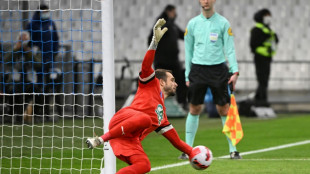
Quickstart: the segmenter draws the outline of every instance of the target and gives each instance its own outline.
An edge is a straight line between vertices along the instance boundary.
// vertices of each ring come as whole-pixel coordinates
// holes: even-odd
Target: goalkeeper
[[[139,76],[139,86],[135,97],[131,105],[118,111],[111,120],[109,126],[109,131],[100,137],[90,138],[86,140],[89,149],[101,145],[106,141],[109,141],[116,157],[130,165],[117,171],[118,174],[139,173],[146,173],[150,171],[151,167],[150,162],[142,147],[141,142],[150,132],[155,131],[159,134],[161,134],[170,141],[172,145],[181,151],[189,155],[191,154],[192,148],[180,139],[176,131],[169,122],[166,115],[166,109],[164,105],[164,98],[175,95],[177,85],[171,71],[162,69],[154,71],[152,67],[156,49],[159,41],[163,35],[167,30],[167,28],[160,29],[165,23],[165,19],[159,19],[153,29],[153,38],[151,43],[142,63],[142,67]]]

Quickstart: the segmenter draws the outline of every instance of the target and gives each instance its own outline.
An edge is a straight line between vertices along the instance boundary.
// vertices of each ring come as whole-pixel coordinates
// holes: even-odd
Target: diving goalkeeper
[[[171,144],[179,150],[191,156],[192,148],[180,139],[176,131],[168,121],[164,101],[167,97],[175,95],[176,91],[177,85],[171,71],[162,69],[153,70],[152,65],[154,58],[156,49],[161,38],[167,30],[167,28],[160,29],[165,23],[165,19],[159,19],[156,23],[153,29],[153,36],[152,41],[144,58],[139,76],[139,84],[137,92],[131,105],[118,111],[112,118],[109,124],[109,132],[99,137],[90,138],[85,141],[90,149],[103,144],[105,141],[109,141],[116,157],[130,165],[123,168],[118,171],[117,174],[139,173],[140,174],[149,172],[151,168],[150,162],[142,147],[141,142],[148,134],[154,131],[162,135],[169,140]]]

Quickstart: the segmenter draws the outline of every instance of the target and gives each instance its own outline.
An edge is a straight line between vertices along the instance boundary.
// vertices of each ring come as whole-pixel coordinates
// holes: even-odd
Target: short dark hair
[[[37,8],[40,10],[49,10],[49,9],[48,5],[44,4],[42,4]]]
[[[167,80],[167,72],[171,73],[172,75],[172,71],[171,70],[161,69],[156,69],[155,72],[155,77],[159,79],[161,79],[165,81]]]
[[[170,4],[168,4],[165,8],[164,12],[165,10],[165,12],[174,10],[175,8],[175,6]]]

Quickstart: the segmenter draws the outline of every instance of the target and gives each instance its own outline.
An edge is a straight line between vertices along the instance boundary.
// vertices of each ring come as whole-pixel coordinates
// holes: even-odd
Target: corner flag
[[[243,132],[240,119],[239,116],[237,105],[236,103],[234,94],[231,94],[231,102],[229,110],[227,116],[225,124],[222,131],[232,142],[234,146],[243,138]]]

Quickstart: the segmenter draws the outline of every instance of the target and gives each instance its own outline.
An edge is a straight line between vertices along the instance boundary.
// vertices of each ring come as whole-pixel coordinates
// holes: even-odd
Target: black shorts
[[[216,65],[201,65],[193,64],[189,75],[190,86],[189,87],[188,97],[189,103],[196,105],[198,105],[203,104],[207,89],[210,88],[213,96],[213,102],[218,105],[223,106],[228,103],[230,103],[230,97],[228,91],[228,85],[229,71],[227,65],[224,63]]]

